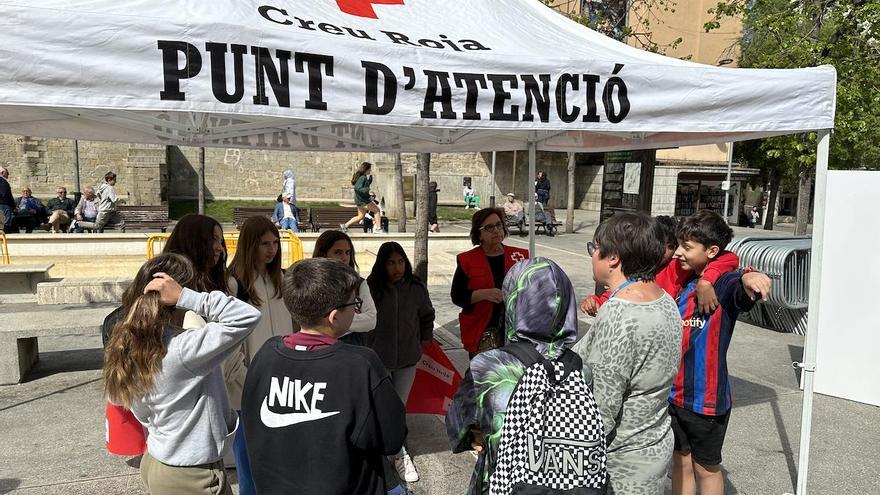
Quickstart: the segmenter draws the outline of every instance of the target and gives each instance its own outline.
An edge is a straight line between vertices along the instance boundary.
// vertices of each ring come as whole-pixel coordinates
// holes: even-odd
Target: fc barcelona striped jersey
[[[700,314],[695,302],[695,288],[699,277],[695,275],[685,283],[676,300],[682,318],[683,328],[681,363],[669,396],[669,403],[702,415],[719,416],[724,414],[732,407],[727,364],[727,353],[739,312],[751,309],[754,304],[742,288],[740,272],[730,272],[721,276],[714,286],[720,305],[712,314]]]

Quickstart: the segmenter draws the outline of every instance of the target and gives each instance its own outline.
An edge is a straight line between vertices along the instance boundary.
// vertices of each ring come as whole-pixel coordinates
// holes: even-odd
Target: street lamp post
[[[731,173],[733,154],[733,142],[728,142],[728,159],[726,179],[722,185],[722,189],[725,191],[724,202],[723,216],[726,222],[729,223],[729,203],[730,197],[731,177]]]

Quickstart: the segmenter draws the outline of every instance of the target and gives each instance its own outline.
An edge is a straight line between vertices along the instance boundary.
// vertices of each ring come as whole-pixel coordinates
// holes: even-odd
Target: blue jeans
[[[239,428],[234,438],[233,451],[236,463],[236,470],[240,495],[256,495],[256,491],[251,472],[244,433],[244,426],[240,421]]]
[[[298,233],[298,222],[296,218],[283,218],[280,222],[280,230],[291,230],[296,233]]]
[[[546,207],[548,203],[549,199],[549,191],[547,190],[540,189],[536,191],[537,195],[537,201],[539,202]]]

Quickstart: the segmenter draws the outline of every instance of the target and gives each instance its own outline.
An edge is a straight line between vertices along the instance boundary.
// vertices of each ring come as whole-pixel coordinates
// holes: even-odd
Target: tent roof
[[[665,57],[619,43],[566,19],[535,0],[314,0],[307,2],[216,0],[212,2],[53,0],[40,2],[0,1],[0,133],[130,142],[321,151],[407,151],[444,152],[524,149],[531,139],[543,150],[594,151],[669,147],[740,140],[833,127],[836,75],[832,67],[785,70],[719,68]]]

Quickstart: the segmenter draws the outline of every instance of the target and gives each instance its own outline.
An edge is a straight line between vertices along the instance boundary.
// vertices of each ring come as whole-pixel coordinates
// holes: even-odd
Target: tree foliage
[[[757,68],[796,68],[833,64],[838,75],[835,127],[829,154],[829,167],[839,169],[861,168],[880,169],[880,92],[877,85],[880,80],[880,3],[875,0],[733,0],[719,2],[710,12],[716,17],[705,25],[707,31],[718,28],[722,19],[733,16],[743,18],[740,67]],[[816,132],[765,139],[740,146],[739,157],[749,165],[762,170],[774,193],[782,185],[797,180],[798,204],[795,234],[807,233],[811,191],[816,162]]]
[[[653,32],[653,27],[662,23],[663,13],[674,12],[677,4],[675,0],[612,0],[594,1],[572,0],[540,0],[545,4],[553,8],[578,23],[619,41],[629,40],[638,48],[664,55],[667,50],[674,50],[683,42],[681,37],[667,43],[656,42]],[[583,8],[574,9],[579,5]]]
[[[836,68],[838,75],[836,119],[829,160],[830,167],[839,169],[860,168],[880,169],[880,2],[869,0],[736,0],[729,2],[721,2],[711,11],[716,18],[705,25],[707,31],[716,28],[724,17],[737,16],[743,19],[740,66],[758,68],[796,68],[829,64]],[[781,167],[787,177],[791,178],[815,167],[815,133],[765,139],[759,146],[765,154],[751,157],[754,165],[771,169]]]

